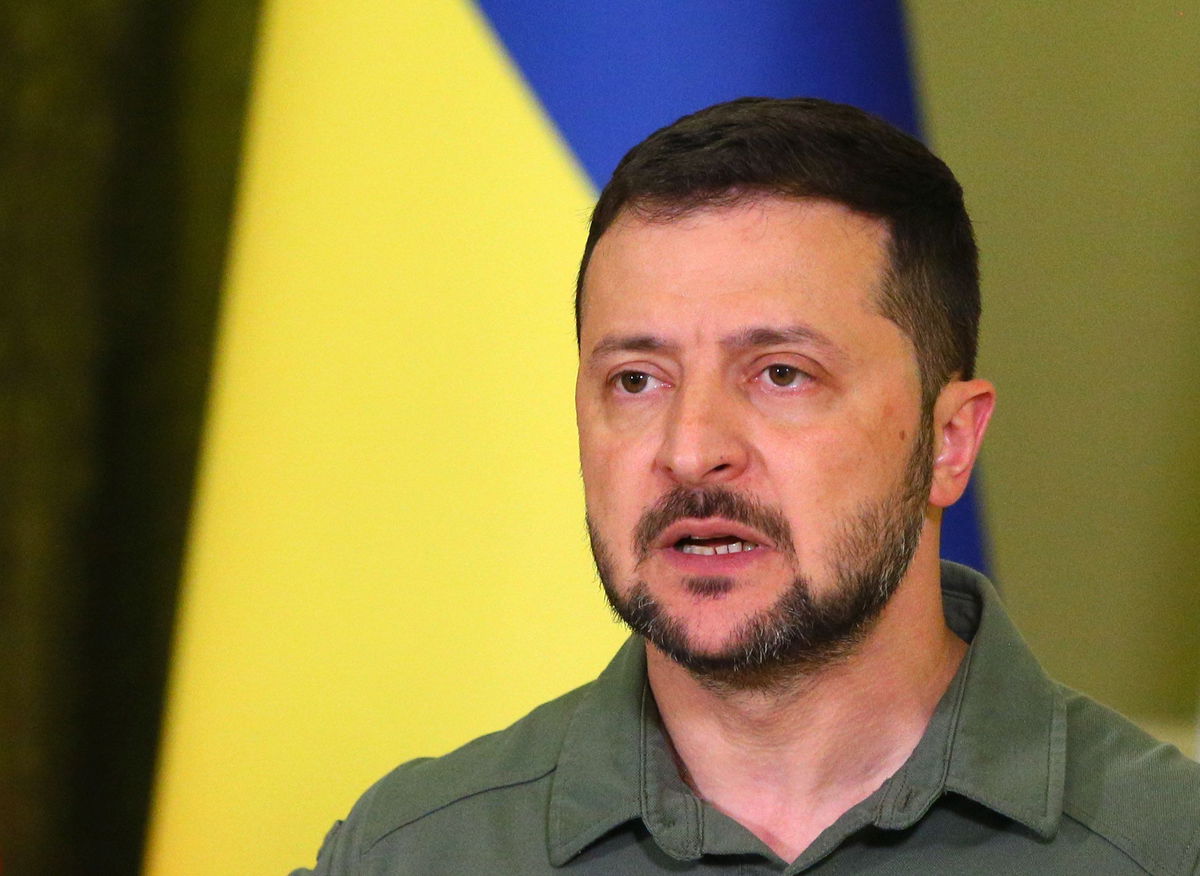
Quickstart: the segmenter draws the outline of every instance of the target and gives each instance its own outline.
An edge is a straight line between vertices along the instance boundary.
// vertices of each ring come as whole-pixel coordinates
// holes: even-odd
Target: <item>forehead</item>
[[[875,305],[888,263],[886,223],[825,200],[760,197],[727,206],[700,209],[668,218],[641,215],[636,211],[624,211],[598,241],[587,268],[583,289],[582,334],[595,340],[596,332],[635,331],[640,321],[697,328],[735,318],[750,324],[820,323],[835,328],[882,319]]]

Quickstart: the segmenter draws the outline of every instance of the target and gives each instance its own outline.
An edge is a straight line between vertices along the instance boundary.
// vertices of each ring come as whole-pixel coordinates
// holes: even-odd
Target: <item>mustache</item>
[[[694,488],[676,486],[666,493],[650,508],[643,513],[634,530],[634,548],[637,562],[641,563],[649,554],[654,543],[668,527],[682,519],[720,517],[751,527],[761,533],[785,556],[795,558],[795,549],[787,519],[780,510],[721,486]]]

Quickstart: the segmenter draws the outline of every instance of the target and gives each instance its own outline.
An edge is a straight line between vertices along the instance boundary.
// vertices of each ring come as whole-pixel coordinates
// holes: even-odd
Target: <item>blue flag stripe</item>
[[[632,0],[562,3],[551,0],[476,0],[488,20],[597,189],[602,187],[626,149],[656,129],[703,106],[741,96],[815,96],[857,105],[916,135],[920,133],[909,68],[903,11],[898,0],[759,0],[749,4],[724,0],[691,0],[687,4]],[[987,566],[982,524],[973,487],[946,513],[942,556],[985,570]]]

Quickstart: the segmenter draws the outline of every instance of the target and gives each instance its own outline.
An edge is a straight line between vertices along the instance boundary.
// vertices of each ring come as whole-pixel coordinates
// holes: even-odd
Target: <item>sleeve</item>
[[[350,831],[346,830],[344,820],[338,820],[327,833],[318,853],[316,866],[313,870],[302,868],[294,869],[289,876],[348,876],[354,872],[351,862],[353,857],[351,851]]]
[[[292,871],[290,876],[358,876],[362,872],[363,858],[367,848],[383,833],[378,826],[378,820],[375,816],[376,802],[382,789],[389,788],[395,794],[395,789],[407,787],[406,777],[411,766],[429,758],[421,758],[402,764],[377,782],[360,797],[344,820],[336,821],[325,837],[317,856],[316,867],[312,869],[299,868]],[[385,793],[385,799],[392,799]]]

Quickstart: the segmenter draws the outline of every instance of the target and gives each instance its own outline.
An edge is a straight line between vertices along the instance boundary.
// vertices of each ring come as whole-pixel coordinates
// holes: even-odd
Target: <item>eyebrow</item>
[[[844,358],[845,352],[826,335],[814,328],[800,323],[792,326],[782,327],[761,326],[748,328],[721,339],[722,346],[734,349],[747,349],[793,343],[806,344],[817,347],[829,354]]]
[[[639,335],[609,335],[601,339],[593,348],[589,355],[590,360],[609,354],[617,352],[654,352],[672,348],[674,345],[662,338],[650,335],[643,334]]]
[[[810,326],[798,324],[784,327],[761,326],[748,328],[721,339],[720,344],[728,349],[744,350],[793,343],[813,345],[831,356],[845,358],[845,352],[826,335]],[[588,359],[594,359],[616,352],[655,352],[675,349],[675,344],[663,338],[647,334],[609,335],[601,339],[593,348]]]

